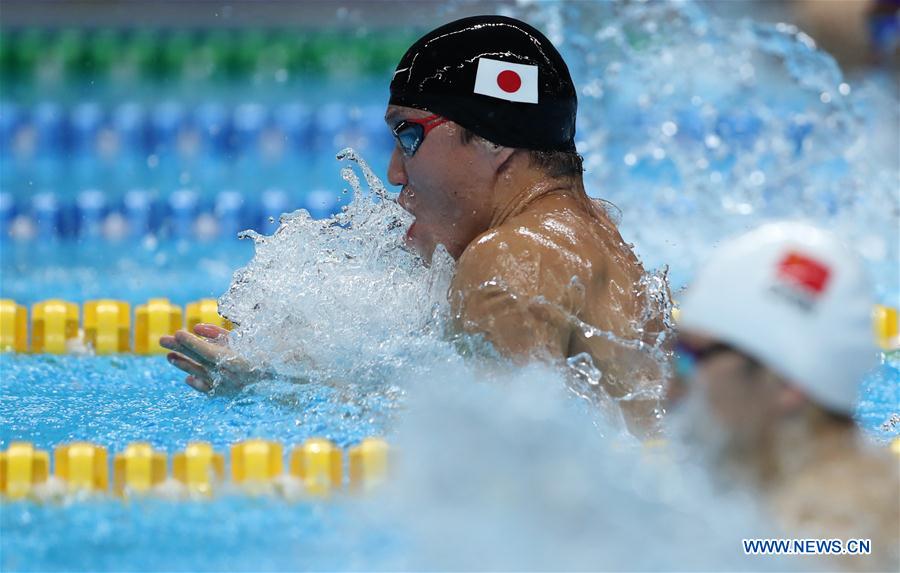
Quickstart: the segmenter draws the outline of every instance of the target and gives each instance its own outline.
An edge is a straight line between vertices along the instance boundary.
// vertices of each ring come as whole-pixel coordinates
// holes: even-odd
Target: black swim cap
[[[567,66],[559,53],[543,34],[528,24],[509,17],[488,15],[461,19],[435,29],[414,43],[399,62],[390,86],[390,104],[424,109],[447,118],[491,142],[508,147],[547,151],[575,151],[574,141],[577,97]]]

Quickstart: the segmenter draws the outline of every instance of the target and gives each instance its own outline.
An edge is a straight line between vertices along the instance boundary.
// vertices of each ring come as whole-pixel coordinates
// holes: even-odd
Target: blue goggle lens
[[[406,155],[411,156],[416,152],[423,139],[424,129],[422,125],[414,123],[402,122],[393,130],[394,135],[403,151]]]

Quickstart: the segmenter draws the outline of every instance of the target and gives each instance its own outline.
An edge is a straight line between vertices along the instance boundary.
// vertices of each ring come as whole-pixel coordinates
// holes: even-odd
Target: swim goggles
[[[418,119],[406,119],[397,124],[392,130],[393,135],[404,154],[408,157],[412,157],[416,152],[429,132],[440,125],[449,121],[449,120],[438,115],[431,115],[426,117]]]
[[[692,379],[695,375],[699,365],[717,355],[728,352],[734,352],[746,357],[752,364],[756,364],[756,361],[739,350],[730,345],[722,343],[717,343],[699,348],[678,341],[675,349],[676,367],[676,372],[680,379]]]

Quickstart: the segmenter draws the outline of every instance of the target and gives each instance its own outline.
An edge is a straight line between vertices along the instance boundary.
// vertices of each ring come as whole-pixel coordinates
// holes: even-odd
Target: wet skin
[[[704,407],[720,427],[728,428],[733,444],[756,444],[784,409],[791,406],[791,396],[784,393],[787,389],[773,376],[764,376],[764,368],[749,357],[736,350],[726,350],[709,356],[696,364],[695,369],[689,380],[675,380],[669,394],[671,402],[677,406],[678,400],[689,392],[694,392],[704,400]],[[702,333],[683,330],[679,335],[680,342],[699,352],[715,346],[721,342]]]
[[[197,324],[193,333],[186,330],[179,330],[174,335],[161,337],[159,342],[161,346],[172,351],[166,356],[170,363],[188,374],[185,381],[191,387],[202,392],[209,392],[215,385],[214,376],[218,378],[218,382],[234,387],[251,382],[256,376],[252,367],[227,346],[227,330],[212,324]]]
[[[676,382],[673,389],[675,400],[673,418],[679,415],[678,409],[694,399],[690,422],[695,435],[702,438],[691,445],[707,450],[714,448],[711,470],[730,485],[750,486],[787,536],[838,539],[872,539],[872,555],[828,557],[828,568],[880,571],[896,570],[900,561],[900,509],[900,465],[887,449],[872,447],[860,433],[852,420],[827,414],[787,380],[739,351],[730,350],[711,355],[697,364],[688,379]],[[698,351],[721,342],[703,332],[683,331],[678,335],[681,342]]]
[[[636,338],[635,324],[645,301],[637,283],[643,274],[643,268],[602,207],[587,198],[580,178],[552,178],[531,165],[526,152],[503,148],[496,151],[477,142],[462,143],[458,126],[450,122],[433,129],[413,157],[407,157],[397,148],[393,153],[388,173],[389,182],[400,187],[399,204],[416,218],[408,233],[408,243],[428,261],[437,243],[443,244],[458,263],[450,294],[461,323],[479,325],[499,349],[513,356],[532,356],[537,349],[559,359],[592,347],[562,316],[553,316],[556,309],[606,331],[628,339]],[[385,118],[391,128],[407,117],[426,117],[430,112],[391,105]],[[663,326],[654,320],[644,338],[650,342]],[[527,333],[521,320],[537,328]]]
[[[458,329],[483,334],[501,353],[521,361],[537,357],[555,361],[587,351],[611,383],[606,390],[616,398],[639,389],[635,385],[656,383],[660,378],[655,363],[637,351],[585,331],[583,322],[623,340],[653,343],[663,328],[661,317],[642,318],[647,296],[638,285],[644,270],[604,209],[586,196],[581,177],[552,177],[533,165],[526,151],[495,146],[479,139],[464,143],[457,124],[450,121],[432,129],[411,158],[396,147],[389,162],[388,181],[401,188],[397,202],[416,218],[407,233],[407,244],[429,262],[436,246],[441,243],[458,263],[448,296]],[[174,351],[169,357],[173,364],[189,374],[188,384],[202,391],[211,386],[211,372],[229,351],[221,343],[223,334],[203,327],[195,335],[181,330],[173,337],[164,337],[160,344]],[[429,111],[389,105],[385,119],[390,129],[404,119],[431,116]],[[635,400],[623,407],[638,417],[650,416],[649,401]],[[236,376],[245,365],[229,356],[230,373]]]
[[[458,329],[485,335],[501,353],[522,361],[538,356],[555,362],[582,352],[589,352],[610,383],[605,389],[615,397],[642,390],[635,385],[654,385],[660,379],[656,364],[642,353],[585,330],[583,322],[621,339],[652,344],[664,327],[658,315],[643,323],[646,295],[638,283],[645,272],[604,209],[586,196],[581,177],[552,177],[533,165],[526,151],[495,147],[477,139],[464,144],[457,125],[449,121],[430,132],[413,157],[407,157],[397,148],[393,152],[388,173],[389,182],[400,187],[399,204],[416,218],[408,234],[408,243],[428,261],[437,243],[443,244],[458,263],[448,296]],[[406,118],[421,118],[430,114],[426,111],[390,105],[385,118],[390,128]],[[637,400],[623,403],[623,409],[637,419],[652,416],[652,400]]]

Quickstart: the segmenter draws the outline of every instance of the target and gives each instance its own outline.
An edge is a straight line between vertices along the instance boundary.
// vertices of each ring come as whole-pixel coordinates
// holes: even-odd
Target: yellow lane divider
[[[293,450],[290,457],[290,474],[300,479],[308,492],[313,495],[324,496],[343,486],[343,452],[328,440],[317,438],[310,438],[302,445]]]
[[[116,455],[114,459],[114,480],[113,489],[116,495],[125,496],[127,487],[128,493],[145,493],[166,480],[167,463],[165,454],[154,450],[149,443],[138,442],[128,445],[125,451]]]
[[[130,352],[131,322],[130,304],[122,301],[104,299],[84,303],[84,334],[85,342],[93,348],[97,354],[105,354]]]
[[[874,336],[877,344],[883,350],[888,351],[900,349],[900,328],[898,328],[898,310],[895,308],[879,304],[874,306],[872,314]],[[673,319],[677,324],[680,317],[680,310],[677,305],[672,308],[671,314]]]
[[[0,302],[0,351],[26,352],[28,349],[28,335],[27,312],[25,308],[8,299],[2,299]]]
[[[383,439],[371,437],[348,449],[349,469],[344,483],[344,451],[327,439],[311,438],[291,451],[288,474],[284,473],[282,444],[257,438],[231,445],[231,485],[225,482],[225,458],[205,442],[189,443],[185,450],[172,455],[172,477],[167,477],[167,455],[144,442],[130,443],[124,451],[115,455],[112,494],[124,498],[143,495],[171,497],[174,490],[179,498],[208,498],[217,490],[227,493],[246,493],[253,494],[282,492],[288,498],[291,487],[285,487],[287,482],[307,497],[319,498],[344,491],[357,494],[374,490],[387,480],[389,469],[389,446]],[[51,477],[48,453],[26,442],[11,442],[6,451],[0,451],[0,493],[8,500],[27,498],[38,500],[51,499],[63,492],[109,494],[107,449],[84,441],[56,446],[54,453],[54,472]],[[666,447],[664,439],[645,442],[645,454],[658,457]],[[900,458],[900,437],[895,437],[887,448]]]
[[[355,491],[364,491],[379,486],[384,480],[387,474],[388,462],[388,444],[382,440],[375,438],[367,438],[348,452],[349,464],[349,484],[351,489]]]
[[[190,303],[186,307],[186,326],[188,330],[192,331],[195,326],[200,323],[213,324],[231,330],[234,328],[231,322],[219,315],[217,303],[216,299],[203,299],[199,301]]]
[[[283,473],[283,457],[281,444],[258,439],[252,439],[231,446],[231,473],[233,481],[238,484],[247,483],[254,485],[271,481]]]
[[[26,496],[33,486],[45,482],[49,474],[49,457],[47,452],[33,449],[32,444],[23,442],[13,442],[6,451],[0,453],[0,491],[11,499],[17,499]]]
[[[876,304],[874,311],[874,328],[876,339],[880,347],[885,350],[894,349],[900,347],[900,332],[898,332],[898,309]]]
[[[133,352],[140,354],[155,354],[167,352],[157,343],[160,336],[171,334],[184,327],[191,331],[198,323],[210,323],[231,330],[234,326],[219,314],[216,299],[204,299],[188,304],[184,310],[165,298],[154,298],[136,308],[134,314],[134,339],[131,345],[131,308],[126,302],[106,299],[86,302],[83,306],[84,321],[79,330],[79,307],[73,303],[55,299],[35,303],[31,310],[31,353],[66,353],[87,345],[97,354]],[[0,299],[0,352],[29,352],[27,310],[11,299]],[[873,330],[877,344],[885,351],[900,349],[900,329],[898,325],[898,309],[883,305],[876,305],[873,310]],[[672,317],[678,323],[679,311],[677,306],[672,309]]]
[[[133,351],[139,354],[155,354],[168,352],[158,344],[159,336],[171,334],[181,328],[193,329],[198,323],[211,323],[230,330],[234,326],[218,314],[217,300],[205,299],[188,304],[184,313],[181,307],[164,298],[155,298],[135,308],[132,321],[131,306],[123,301],[104,299],[85,302],[82,307],[83,317],[81,322],[79,305],[56,299],[35,303],[31,308],[31,340],[29,345],[28,313],[25,307],[9,299],[0,299],[0,352],[28,352],[60,354],[82,350],[87,346],[97,354],[125,353]],[[134,337],[132,345],[132,322],[134,326]]]
[[[108,488],[108,458],[106,448],[85,442],[76,442],[74,443],[57,446],[54,451],[55,476],[65,481],[69,490],[104,491]]]
[[[132,443],[113,457],[112,495],[124,498],[177,491],[179,496],[210,497],[216,490],[252,493],[298,491],[309,497],[324,497],[344,491],[355,493],[367,492],[383,484],[388,474],[388,444],[381,438],[367,438],[346,452],[349,463],[345,484],[344,450],[324,438],[311,438],[291,451],[286,474],[282,444],[255,438],[234,444],[230,447],[230,466],[231,484],[225,483],[225,458],[205,442],[189,443],[185,450],[173,454],[170,479],[167,455],[145,442]],[[51,476],[49,454],[26,442],[11,442],[7,450],[0,452],[0,494],[11,500],[26,498],[43,499],[68,492],[103,494],[110,492],[108,453],[106,448],[86,442],[63,443],[54,449],[54,470]]]
[[[68,351],[72,342],[77,341],[79,334],[79,309],[76,304],[56,299],[36,303],[32,308],[32,348],[35,353],[43,353],[62,354]]]
[[[183,452],[176,453],[173,457],[172,471],[174,479],[184,485],[190,493],[208,496],[212,494],[214,484],[223,481],[225,476],[224,465],[224,456],[214,451],[209,443],[202,442],[189,443]]]
[[[135,311],[135,325],[134,348],[137,354],[155,354],[168,352],[158,344],[158,340],[162,336],[171,334],[183,326],[183,313],[180,307],[171,303],[167,298],[156,298],[143,305],[139,305]]]

